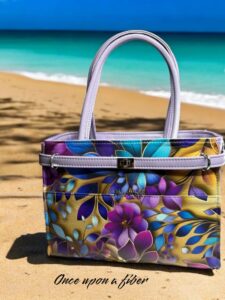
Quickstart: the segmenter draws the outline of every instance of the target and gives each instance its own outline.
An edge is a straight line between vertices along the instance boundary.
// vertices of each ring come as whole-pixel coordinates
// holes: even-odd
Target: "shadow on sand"
[[[77,131],[79,127],[80,115],[79,113],[75,113],[68,111],[67,113],[61,112],[55,110],[49,111],[43,107],[39,107],[37,103],[31,101],[17,100],[10,98],[0,98],[0,116],[1,120],[0,125],[0,141],[1,145],[8,145],[11,141],[25,145],[30,146],[35,144],[39,145],[46,137],[57,133],[69,131]],[[154,118],[136,117],[128,115],[120,118],[112,119],[105,117],[96,120],[97,130],[102,131],[148,131],[163,130],[165,121],[165,118]],[[190,124],[180,121],[180,128],[185,129],[190,129]],[[223,129],[215,131],[225,136],[225,131]],[[30,114],[30,110],[34,110],[37,109],[37,114],[34,115]],[[200,129],[198,124],[192,124],[191,127]],[[213,129],[213,124],[207,124],[207,128]],[[13,132],[14,129],[21,130],[18,132]],[[9,119],[14,121],[12,122],[8,122]],[[103,113],[106,110],[102,109]]]
[[[114,268],[118,267],[129,268],[138,270],[159,271],[166,272],[189,273],[193,273],[200,274],[208,276],[212,276],[214,275],[212,270],[203,270],[199,269],[170,266],[147,264],[123,263],[115,263],[104,261],[97,261],[86,259],[78,259],[76,258],[72,259],[68,258],[48,257],[46,253],[47,243],[45,233],[39,232],[41,233],[29,234],[23,235],[16,239],[10,249],[6,257],[6,258],[11,260],[23,258],[27,258],[28,263],[33,264],[51,264],[74,265],[82,265],[97,266],[109,266]]]

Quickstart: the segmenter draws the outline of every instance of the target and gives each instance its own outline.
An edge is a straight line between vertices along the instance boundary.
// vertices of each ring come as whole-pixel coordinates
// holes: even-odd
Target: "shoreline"
[[[101,85],[97,96],[95,108],[95,114],[97,118],[97,129],[101,131],[126,130],[134,131],[163,130],[166,113],[168,105],[168,99],[144,94],[137,91],[121,88]],[[78,128],[80,116],[86,89],[85,85],[76,85],[65,83],[32,79],[22,75],[12,73],[0,72],[0,85],[3,87],[0,91],[0,98],[9,98],[12,103],[14,99],[21,99],[21,107],[23,104],[24,100],[33,103],[34,115],[36,106],[40,106],[46,109],[47,113],[43,111],[43,117],[47,118],[48,113],[51,114],[60,115],[60,110],[65,120],[65,124],[69,123],[69,127],[64,128],[63,123],[57,128],[58,132],[65,131],[72,128]],[[180,129],[205,129],[217,131],[225,136],[224,120],[225,114],[225,110],[222,109],[181,102]],[[47,130],[43,130],[46,131],[46,136],[50,135]],[[50,128],[54,125],[49,122]],[[54,129],[53,134],[58,133]],[[27,118],[28,123],[30,118]]]
[[[61,73],[49,74],[42,72],[15,71],[1,71],[0,73],[5,74],[9,74],[23,76],[34,80],[50,82],[58,83],[62,83],[70,85],[81,86],[86,86],[87,81],[87,77],[80,77],[72,75],[66,74]],[[205,107],[214,108],[217,106],[216,108],[225,110],[225,95],[221,94],[206,94],[201,92],[191,91],[187,91],[181,90],[181,96],[180,96],[182,103],[186,103]],[[170,95],[170,91],[158,90],[150,90],[134,89],[127,87],[119,87],[106,83],[102,82],[100,86],[107,86],[111,88],[117,88],[125,90],[137,92],[146,95],[153,97],[157,97],[165,99],[169,99]]]

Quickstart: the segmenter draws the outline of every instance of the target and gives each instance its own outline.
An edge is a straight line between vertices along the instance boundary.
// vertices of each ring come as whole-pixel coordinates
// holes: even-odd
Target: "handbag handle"
[[[106,49],[111,43],[124,36],[135,33],[138,34],[143,34],[151,37],[157,40],[167,51],[173,60],[175,66],[179,77],[179,71],[178,67],[177,62],[174,55],[169,46],[165,43],[163,39],[151,32],[146,31],[142,30],[130,30],[128,31],[124,31],[117,34],[108,39],[100,48],[96,54],[94,59],[89,69],[88,77],[87,82],[87,90],[95,68],[98,61],[101,56]],[[90,139],[96,139],[96,128],[94,114],[93,114],[91,122]],[[171,100],[168,108],[167,113],[165,128],[165,131],[172,118],[171,115],[172,110],[170,108],[171,103],[175,100]],[[174,96],[172,92],[171,78],[170,77],[171,94],[171,98],[175,97]]]
[[[99,56],[95,63],[92,63],[93,68],[92,75],[89,82],[86,93],[82,111],[79,133],[78,137],[80,140],[85,139],[89,139],[90,135],[91,125],[95,100],[97,94],[99,82],[100,77],[102,68],[106,59],[113,49],[126,42],[132,40],[143,40],[156,47],[162,55],[166,61],[168,66],[171,78],[171,96],[170,103],[168,111],[168,116],[164,132],[164,136],[168,138],[173,138],[177,136],[178,129],[179,125],[180,105],[179,96],[180,91],[179,80],[178,68],[176,63],[174,63],[175,59],[173,55],[171,56],[168,52],[169,47],[167,45],[166,49],[158,40],[153,37],[146,34],[141,33],[131,32],[115,40],[106,47]]]

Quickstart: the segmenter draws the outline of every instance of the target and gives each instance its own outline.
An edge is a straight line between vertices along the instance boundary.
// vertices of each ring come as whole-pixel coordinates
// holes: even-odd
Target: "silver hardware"
[[[52,168],[56,168],[57,169],[56,165],[55,167],[54,164],[54,159],[57,154],[58,156],[58,153],[53,153],[55,154],[51,155],[50,160],[50,167]]]
[[[208,171],[211,167],[211,161],[207,154],[203,153],[199,154],[204,157],[207,161],[207,166],[204,168],[203,169],[204,171]]]
[[[225,146],[224,139],[222,145],[222,149],[221,153],[224,153],[225,151]]]
[[[118,158],[117,161],[117,167],[120,169],[129,169],[134,167],[134,158]]]

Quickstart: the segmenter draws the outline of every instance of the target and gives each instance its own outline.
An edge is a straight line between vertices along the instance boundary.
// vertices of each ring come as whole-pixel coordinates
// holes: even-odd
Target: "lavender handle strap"
[[[87,90],[93,73],[97,63],[99,59],[105,50],[111,43],[115,41],[121,37],[132,34],[141,34],[146,35],[155,39],[165,48],[173,60],[175,66],[177,71],[178,76],[179,78],[179,71],[177,63],[173,53],[168,45],[158,36],[150,32],[142,30],[132,30],[128,31],[124,31],[117,34],[107,40],[100,48],[96,54],[96,55],[89,69],[89,71],[87,83]],[[96,139],[96,132],[95,119],[93,114],[91,126],[90,138],[95,139]],[[175,100],[171,100],[168,108],[165,127],[167,127],[169,123],[172,118],[172,111],[170,108],[171,103]],[[172,88],[172,84],[171,86],[171,99],[172,97],[173,99],[174,95]]]
[[[121,37],[112,42],[103,52],[96,63],[92,74],[86,94],[83,107],[80,126],[79,135],[79,140],[85,140],[90,138],[90,134],[93,111],[99,83],[99,79],[101,75],[101,71],[103,66],[106,59],[113,49],[126,42],[132,40],[143,40],[156,47],[162,55],[166,61],[171,75],[172,95],[169,110],[171,116],[167,122],[168,125],[165,128],[164,136],[168,138],[175,138],[177,135],[179,123],[180,106],[179,97],[180,90],[179,79],[179,75],[177,71],[177,66],[174,62],[174,60],[168,52],[163,45],[154,38],[144,34],[136,33],[132,33]]]

